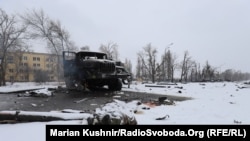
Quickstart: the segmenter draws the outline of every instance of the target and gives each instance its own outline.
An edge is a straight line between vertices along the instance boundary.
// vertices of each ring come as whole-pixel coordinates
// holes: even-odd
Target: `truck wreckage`
[[[131,79],[131,75],[125,68],[123,63],[119,61],[112,60],[110,57],[109,59],[107,54],[102,52],[86,51],[73,52],[69,51],[63,51],[63,60],[64,76],[67,89],[72,90],[89,90],[91,91],[102,87],[107,86],[109,91],[120,91],[122,88],[123,83],[129,87]]]

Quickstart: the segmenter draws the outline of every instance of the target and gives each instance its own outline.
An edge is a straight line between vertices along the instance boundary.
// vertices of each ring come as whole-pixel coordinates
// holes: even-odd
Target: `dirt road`
[[[8,110],[39,111],[59,111],[67,109],[78,110],[86,112],[93,112],[96,108],[101,107],[107,103],[111,102],[115,99],[124,101],[139,100],[145,102],[151,100],[157,100],[161,97],[165,97],[165,96],[153,94],[146,93],[128,92],[123,91],[119,92],[98,91],[96,92],[79,92],[73,91],[69,92],[63,91],[56,91],[53,96],[45,97],[39,97],[25,96],[19,93],[5,94],[0,94],[0,111]],[[190,99],[190,98],[183,97],[167,96],[167,98],[176,101],[180,101]]]

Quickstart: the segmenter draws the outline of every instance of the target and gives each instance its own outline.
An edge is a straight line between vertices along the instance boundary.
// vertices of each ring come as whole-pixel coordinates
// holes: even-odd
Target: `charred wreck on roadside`
[[[107,54],[102,52],[86,51],[73,52],[67,51],[63,51],[64,76],[67,89],[74,90],[94,90],[101,87],[107,86],[109,90],[114,91],[119,91],[122,89],[122,85],[124,84],[128,85],[130,84],[130,80],[131,74],[124,68],[124,64],[123,63],[119,61],[115,61],[109,58],[108,58]]]

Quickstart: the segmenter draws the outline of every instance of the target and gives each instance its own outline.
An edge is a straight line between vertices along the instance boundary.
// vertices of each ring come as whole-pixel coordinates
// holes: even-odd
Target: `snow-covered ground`
[[[188,100],[180,102],[175,102],[175,105],[167,106],[162,105],[154,108],[148,111],[143,112],[148,114],[147,118],[144,117],[145,114],[140,115],[136,115],[140,125],[141,124],[234,124],[238,121],[244,124],[250,124],[250,111],[248,107],[250,106],[249,102],[250,94],[250,88],[244,88],[249,86],[242,83],[224,82],[215,82],[213,83],[194,83],[180,84],[179,82],[177,86],[173,85],[168,86],[171,88],[158,88],[146,87],[143,85],[132,85],[131,90],[143,92],[151,92],[164,95],[174,95],[179,96],[192,97],[194,100]],[[169,119],[162,121],[153,120],[149,121],[149,119],[154,119],[156,115],[161,116],[164,114],[168,114],[170,117]]]
[[[221,82],[199,83],[186,83],[188,84],[177,83],[177,85],[162,85],[166,88],[150,87],[145,87],[145,85],[157,85],[155,84],[142,84],[138,82],[134,82],[129,88],[124,87],[123,89],[127,91],[133,91],[166,95],[170,95],[190,97],[194,99],[183,101],[175,101],[175,105],[162,105],[158,106],[145,104],[137,105],[138,101],[134,101],[126,103],[115,99],[113,103],[109,103],[102,108],[108,111],[116,111],[125,113],[135,117],[139,125],[160,125],[185,124],[189,125],[210,124],[223,124],[227,125],[242,124],[250,124],[250,109],[249,111],[250,103],[249,101],[250,97],[250,89],[249,84],[245,84],[242,82]],[[1,140],[20,141],[34,140],[39,141],[45,141],[45,125],[50,124],[61,124],[65,125],[70,124],[82,124],[86,125],[87,123],[84,117],[89,115],[81,115],[84,119],[79,120],[44,122],[21,123],[15,124],[4,124],[0,125],[0,134]],[[23,87],[35,87],[31,84],[23,85],[16,84],[16,86],[7,87],[12,90]],[[67,118],[67,113],[61,114],[51,112],[50,114]],[[165,116],[167,117],[163,120],[157,120],[155,119],[163,117]],[[8,88],[0,87],[0,91],[6,89]],[[42,85],[42,87],[49,87],[49,85]],[[96,109],[97,112],[103,110],[99,109]],[[136,110],[136,113],[130,112]],[[80,116],[76,114],[75,117]]]

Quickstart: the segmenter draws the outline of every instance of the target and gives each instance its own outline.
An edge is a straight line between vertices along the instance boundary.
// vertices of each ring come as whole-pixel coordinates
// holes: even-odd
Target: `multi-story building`
[[[56,55],[50,54],[41,53],[27,52],[24,52],[20,53],[9,53],[6,60],[7,64],[6,69],[5,80],[10,82],[17,81],[21,82],[40,81],[58,81],[58,58]]]

